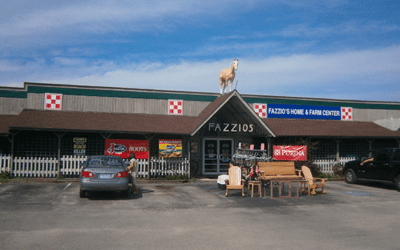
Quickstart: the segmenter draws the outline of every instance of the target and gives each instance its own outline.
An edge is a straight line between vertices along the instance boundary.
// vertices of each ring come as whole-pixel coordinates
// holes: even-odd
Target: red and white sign
[[[183,100],[170,100],[172,99],[168,100],[168,114],[171,115],[183,115]]]
[[[61,110],[62,108],[62,94],[59,94],[45,93],[44,105],[44,109],[53,110]]]
[[[353,120],[353,113],[352,115],[353,109],[350,107],[341,107],[341,120]]]
[[[258,116],[262,118],[267,118],[267,104],[259,104],[255,103],[254,105],[254,109]]]
[[[275,160],[296,161],[307,161],[307,146],[273,146],[273,159]]]
[[[149,155],[149,141],[147,140],[139,140],[117,139],[106,139],[105,148],[105,155],[116,155],[121,157],[122,158],[129,158],[131,153],[135,154],[136,159],[148,159]]]

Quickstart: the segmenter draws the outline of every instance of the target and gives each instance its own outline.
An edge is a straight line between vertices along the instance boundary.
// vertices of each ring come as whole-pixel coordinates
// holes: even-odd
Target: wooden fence
[[[87,156],[62,156],[60,162],[60,168],[58,168],[58,159],[55,157],[16,157],[13,159],[12,176],[15,177],[38,177],[49,178],[56,177],[60,174],[67,178],[75,178],[79,177],[81,170],[81,165],[87,158]],[[189,175],[190,171],[190,164],[188,158],[172,158],[168,159],[162,158],[150,158],[150,160],[137,160],[138,164],[137,174],[138,178],[155,177],[161,176],[166,177],[169,175]],[[0,172],[11,172],[11,156],[0,156]],[[128,164],[127,158],[124,163]]]

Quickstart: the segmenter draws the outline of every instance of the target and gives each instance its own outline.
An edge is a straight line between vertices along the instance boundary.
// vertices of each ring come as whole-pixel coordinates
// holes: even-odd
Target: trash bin
[[[217,180],[218,188],[221,189],[225,190],[226,188],[225,180],[229,180],[229,176],[227,175],[219,175]]]

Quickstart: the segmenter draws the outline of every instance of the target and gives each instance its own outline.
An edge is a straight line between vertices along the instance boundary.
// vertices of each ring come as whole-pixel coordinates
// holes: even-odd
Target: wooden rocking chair
[[[306,186],[303,190],[302,188],[302,192],[308,191],[308,195],[314,195],[316,194],[316,190],[317,188],[321,188],[323,190],[318,193],[322,193],[324,194],[326,193],[325,188],[325,179],[323,178],[314,178],[309,168],[305,166],[302,166],[302,172],[304,176],[305,179],[304,182],[306,185]]]
[[[242,196],[244,196],[244,184],[245,180],[242,180],[241,177],[241,168],[237,166],[233,166],[231,163],[228,172],[229,180],[226,180],[226,197],[228,197],[228,193],[230,189],[237,190],[242,190]]]

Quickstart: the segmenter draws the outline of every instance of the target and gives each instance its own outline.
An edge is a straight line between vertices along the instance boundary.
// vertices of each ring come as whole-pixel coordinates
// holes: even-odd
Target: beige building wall
[[[62,106],[62,111],[89,112],[120,113],[134,113],[145,114],[166,115],[168,108],[168,100],[152,99],[127,98],[105,97],[85,96],[67,95],[63,95]],[[183,101],[183,115],[188,116],[198,116],[204,108],[208,106],[211,102],[191,101]],[[44,94],[28,93],[27,103],[26,107],[29,109],[39,110],[43,110],[44,106]]]

